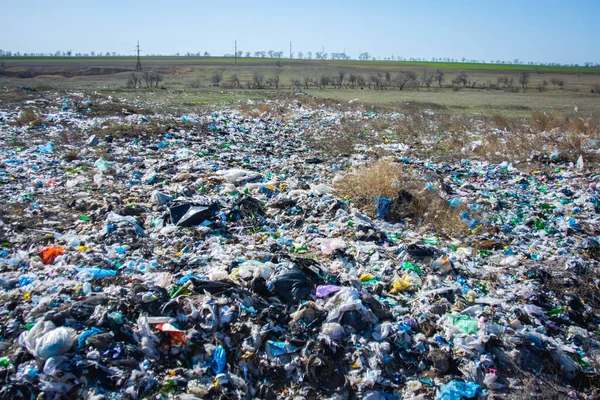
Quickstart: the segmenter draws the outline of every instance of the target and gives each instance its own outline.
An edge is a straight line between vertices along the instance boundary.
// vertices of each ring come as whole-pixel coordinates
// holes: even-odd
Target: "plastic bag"
[[[210,366],[212,370],[215,374],[219,374],[225,372],[226,362],[226,351],[221,345],[215,348],[210,361]]]
[[[104,157],[100,157],[94,164],[97,169],[101,172],[106,172],[112,168],[117,163],[115,162],[110,162],[104,159]]]
[[[64,254],[64,250],[62,248],[50,247],[45,247],[41,249],[40,248],[39,254],[44,264],[47,265],[53,264],[57,257]]]
[[[322,238],[324,239],[320,239],[320,241],[321,251],[325,254],[332,254],[333,250],[344,248],[346,245],[345,241],[341,239],[337,238],[327,239],[329,238]]]
[[[73,345],[76,333],[73,329],[64,327],[56,328],[52,322],[48,321],[39,321],[29,332],[24,332],[22,342],[26,347],[30,353],[41,359],[45,360],[53,356],[63,354],[69,351]]]
[[[478,332],[478,326],[477,321],[473,319],[466,315],[457,315],[449,314],[448,317],[452,325],[460,332],[466,334],[473,334]]]
[[[380,218],[384,218],[388,213],[390,209],[391,201],[390,199],[383,197],[375,197],[374,199],[376,203],[376,211],[378,215]]]
[[[479,391],[480,387],[477,383],[471,382],[451,381],[441,386],[439,393],[436,400],[453,400],[470,399],[475,397]]]
[[[307,299],[310,295],[312,287],[304,272],[297,268],[293,268],[289,269],[286,269],[280,272],[271,282],[272,291],[286,302],[291,304],[298,303],[299,301]]]

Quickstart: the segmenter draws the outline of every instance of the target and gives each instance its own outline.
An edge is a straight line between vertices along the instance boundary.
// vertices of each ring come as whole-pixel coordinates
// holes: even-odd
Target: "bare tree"
[[[127,80],[126,87],[132,89],[136,89],[140,88],[143,80],[143,75],[139,73],[133,72],[129,75],[129,76]]]
[[[348,80],[350,87],[350,88],[354,89],[355,86],[357,81],[357,77],[353,74],[350,74]]]
[[[445,80],[444,73],[441,69],[438,68],[435,73],[434,75],[434,79],[438,84],[438,85],[441,89],[443,81]]]
[[[591,93],[595,94],[600,95],[600,83],[596,83],[592,85],[591,89]]]
[[[559,86],[562,90],[564,86],[564,79],[554,78],[551,81],[551,82],[556,90],[556,86]]]
[[[310,84],[312,80],[311,79],[309,76],[305,75],[303,77],[304,88],[307,89],[309,89]]]
[[[358,75],[356,76],[357,84],[362,89],[366,86],[367,82],[363,75]]]
[[[375,90],[384,90],[385,88],[385,84],[382,73],[378,73],[375,75],[371,75],[369,78],[371,83],[372,83]]]
[[[142,73],[144,81],[145,81],[147,89],[148,88],[152,86],[151,80],[150,71],[147,70]]]
[[[460,71],[452,82],[452,83],[458,87],[465,87],[468,83],[468,76],[465,71]]]
[[[523,89],[526,89],[530,79],[530,72],[528,71],[522,71],[518,73],[517,78],[518,82],[521,84]]]
[[[390,85],[391,87],[392,80],[392,76],[390,72],[388,71],[386,71],[385,74],[385,85],[389,87]]]
[[[238,76],[235,72],[231,77],[230,79],[232,84],[235,86],[233,87],[240,88],[241,86],[241,84]]]
[[[224,70],[219,69],[214,72],[211,77],[211,81],[213,84],[213,86],[219,86],[220,82],[222,81],[223,75]]]
[[[159,83],[163,81],[163,75],[157,72],[155,72],[153,71],[151,75],[151,83],[152,81],[155,83],[155,87],[159,88],[158,87]]]
[[[340,87],[343,85],[346,74],[345,71],[344,71],[340,69],[338,72],[337,81]]]
[[[278,72],[276,72],[274,76],[270,77],[266,80],[266,83],[270,85],[268,86],[275,86],[275,87],[277,90],[279,85],[280,79],[280,73]]]
[[[253,77],[253,87],[257,89],[263,88],[264,86],[264,77],[262,73],[258,72],[254,72]]]
[[[432,74],[427,74],[425,72],[422,78],[422,83],[429,91],[434,79],[434,75]]]
[[[295,87],[298,91],[302,86],[302,84],[300,80],[296,78],[291,78],[290,81],[290,85]]]
[[[408,74],[405,72],[399,72],[396,76],[393,81],[393,84],[398,87],[398,89],[402,91],[409,80]]]
[[[419,85],[419,79],[414,71],[407,71],[406,74],[408,78],[408,82],[409,86],[411,86],[417,89],[418,91]]]
[[[330,77],[325,75],[321,75],[319,82],[319,86],[322,88],[324,88],[328,85],[329,85],[331,79]]]

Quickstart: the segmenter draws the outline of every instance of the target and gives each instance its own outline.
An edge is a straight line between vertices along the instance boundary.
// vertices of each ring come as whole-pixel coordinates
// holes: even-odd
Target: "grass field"
[[[242,65],[246,64],[257,65],[271,64],[277,62],[294,65],[331,65],[341,68],[354,68],[371,67],[396,69],[401,68],[420,68],[470,70],[499,71],[537,71],[549,73],[575,73],[600,74],[600,68],[595,68],[568,66],[530,65],[500,64],[488,63],[431,62],[419,61],[390,61],[386,60],[370,61],[346,60],[342,61],[334,60],[280,59],[270,58],[239,57],[236,62]],[[130,64],[135,65],[136,57],[130,56],[119,56],[115,57],[0,57],[0,62],[17,66],[69,65],[78,64],[91,66],[120,65]],[[164,56],[146,56],[141,58],[143,64],[160,65],[225,65],[234,64],[234,59],[229,57],[186,57]]]
[[[600,84],[600,69],[580,67],[427,62],[299,60],[262,58],[240,58],[235,65],[232,58],[203,57],[141,57],[145,70],[159,71],[165,79],[160,83],[164,89],[125,89],[125,83],[135,66],[135,57],[107,57],[63,58],[37,57],[17,58],[13,57],[0,59],[8,76],[0,76],[0,87],[9,88],[18,86],[117,93],[122,97],[160,97],[161,101],[176,108],[180,105],[205,105],[225,102],[229,103],[248,98],[258,100],[296,91],[292,84],[294,79],[302,81],[307,77],[317,82],[323,76],[335,77],[342,71],[348,76],[352,74],[366,78],[389,73],[394,76],[401,72],[409,72],[421,77],[424,73],[431,74],[439,69],[444,72],[445,79],[441,86],[435,83],[429,89],[423,86],[401,89],[386,86],[385,90],[346,85],[341,88],[312,84],[307,88],[302,85],[301,90],[310,95],[342,102],[358,98],[363,103],[375,106],[391,106],[412,103],[424,104],[443,113],[474,115],[501,114],[523,118],[537,110],[558,112],[567,115],[575,113],[588,116],[600,116],[600,96],[590,92],[595,84]],[[261,73],[266,80],[279,75],[279,88],[266,84],[260,89],[247,88],[255,73]],[[461,70],[467,74],[470,87],[454,90],[451,83]],[[514,79],[513,90],[493,90],[498,78],[509,77]],[[525,90],[517,81],[517,74],[522,71],[530,71],[530,79]],[[222,73],[223,79],[218,87],[214,86],[211,78],[216,72]],[[232,79],[235,73],[243,87],[235,89]],[[562,89],[551,84],[556,78],[565,82]],[[548,83],[544,92],[535,89],[544,81]],[[20,78],[15,76],[25,71],[34,77]]]

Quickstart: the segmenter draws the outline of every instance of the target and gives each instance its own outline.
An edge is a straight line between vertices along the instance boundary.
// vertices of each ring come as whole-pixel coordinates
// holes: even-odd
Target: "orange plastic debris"
[[[53,264],[57,257],[64,254],[64,250],[61,248],[50,247],[46,247],[41,249],[40,248],[39,254],[44,264],[47,265]]]

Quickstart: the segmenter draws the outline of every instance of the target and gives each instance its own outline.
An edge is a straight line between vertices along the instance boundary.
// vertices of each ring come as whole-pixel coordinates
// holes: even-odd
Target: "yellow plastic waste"
[[[360,281],[363,282],[365,282],[374,279],[374,276],[370,274],[364,274],[360,277]]]
[[[471,290],[469,290],[465,295],[466,300],[470,303],[474,303],[477,297],[477,295],[475,291]]]
[[[407,275],[403,275],[401,278],[393,282],[392,287],[390,291],[391,294],[395,294],[411,290],[413,288],[413,284],[414,282],[412,278]]]
[[[237,281],[239,276],[240,270],[239,268],[233,268],[230,274],[229,273],[229,278],[233,281]]]

